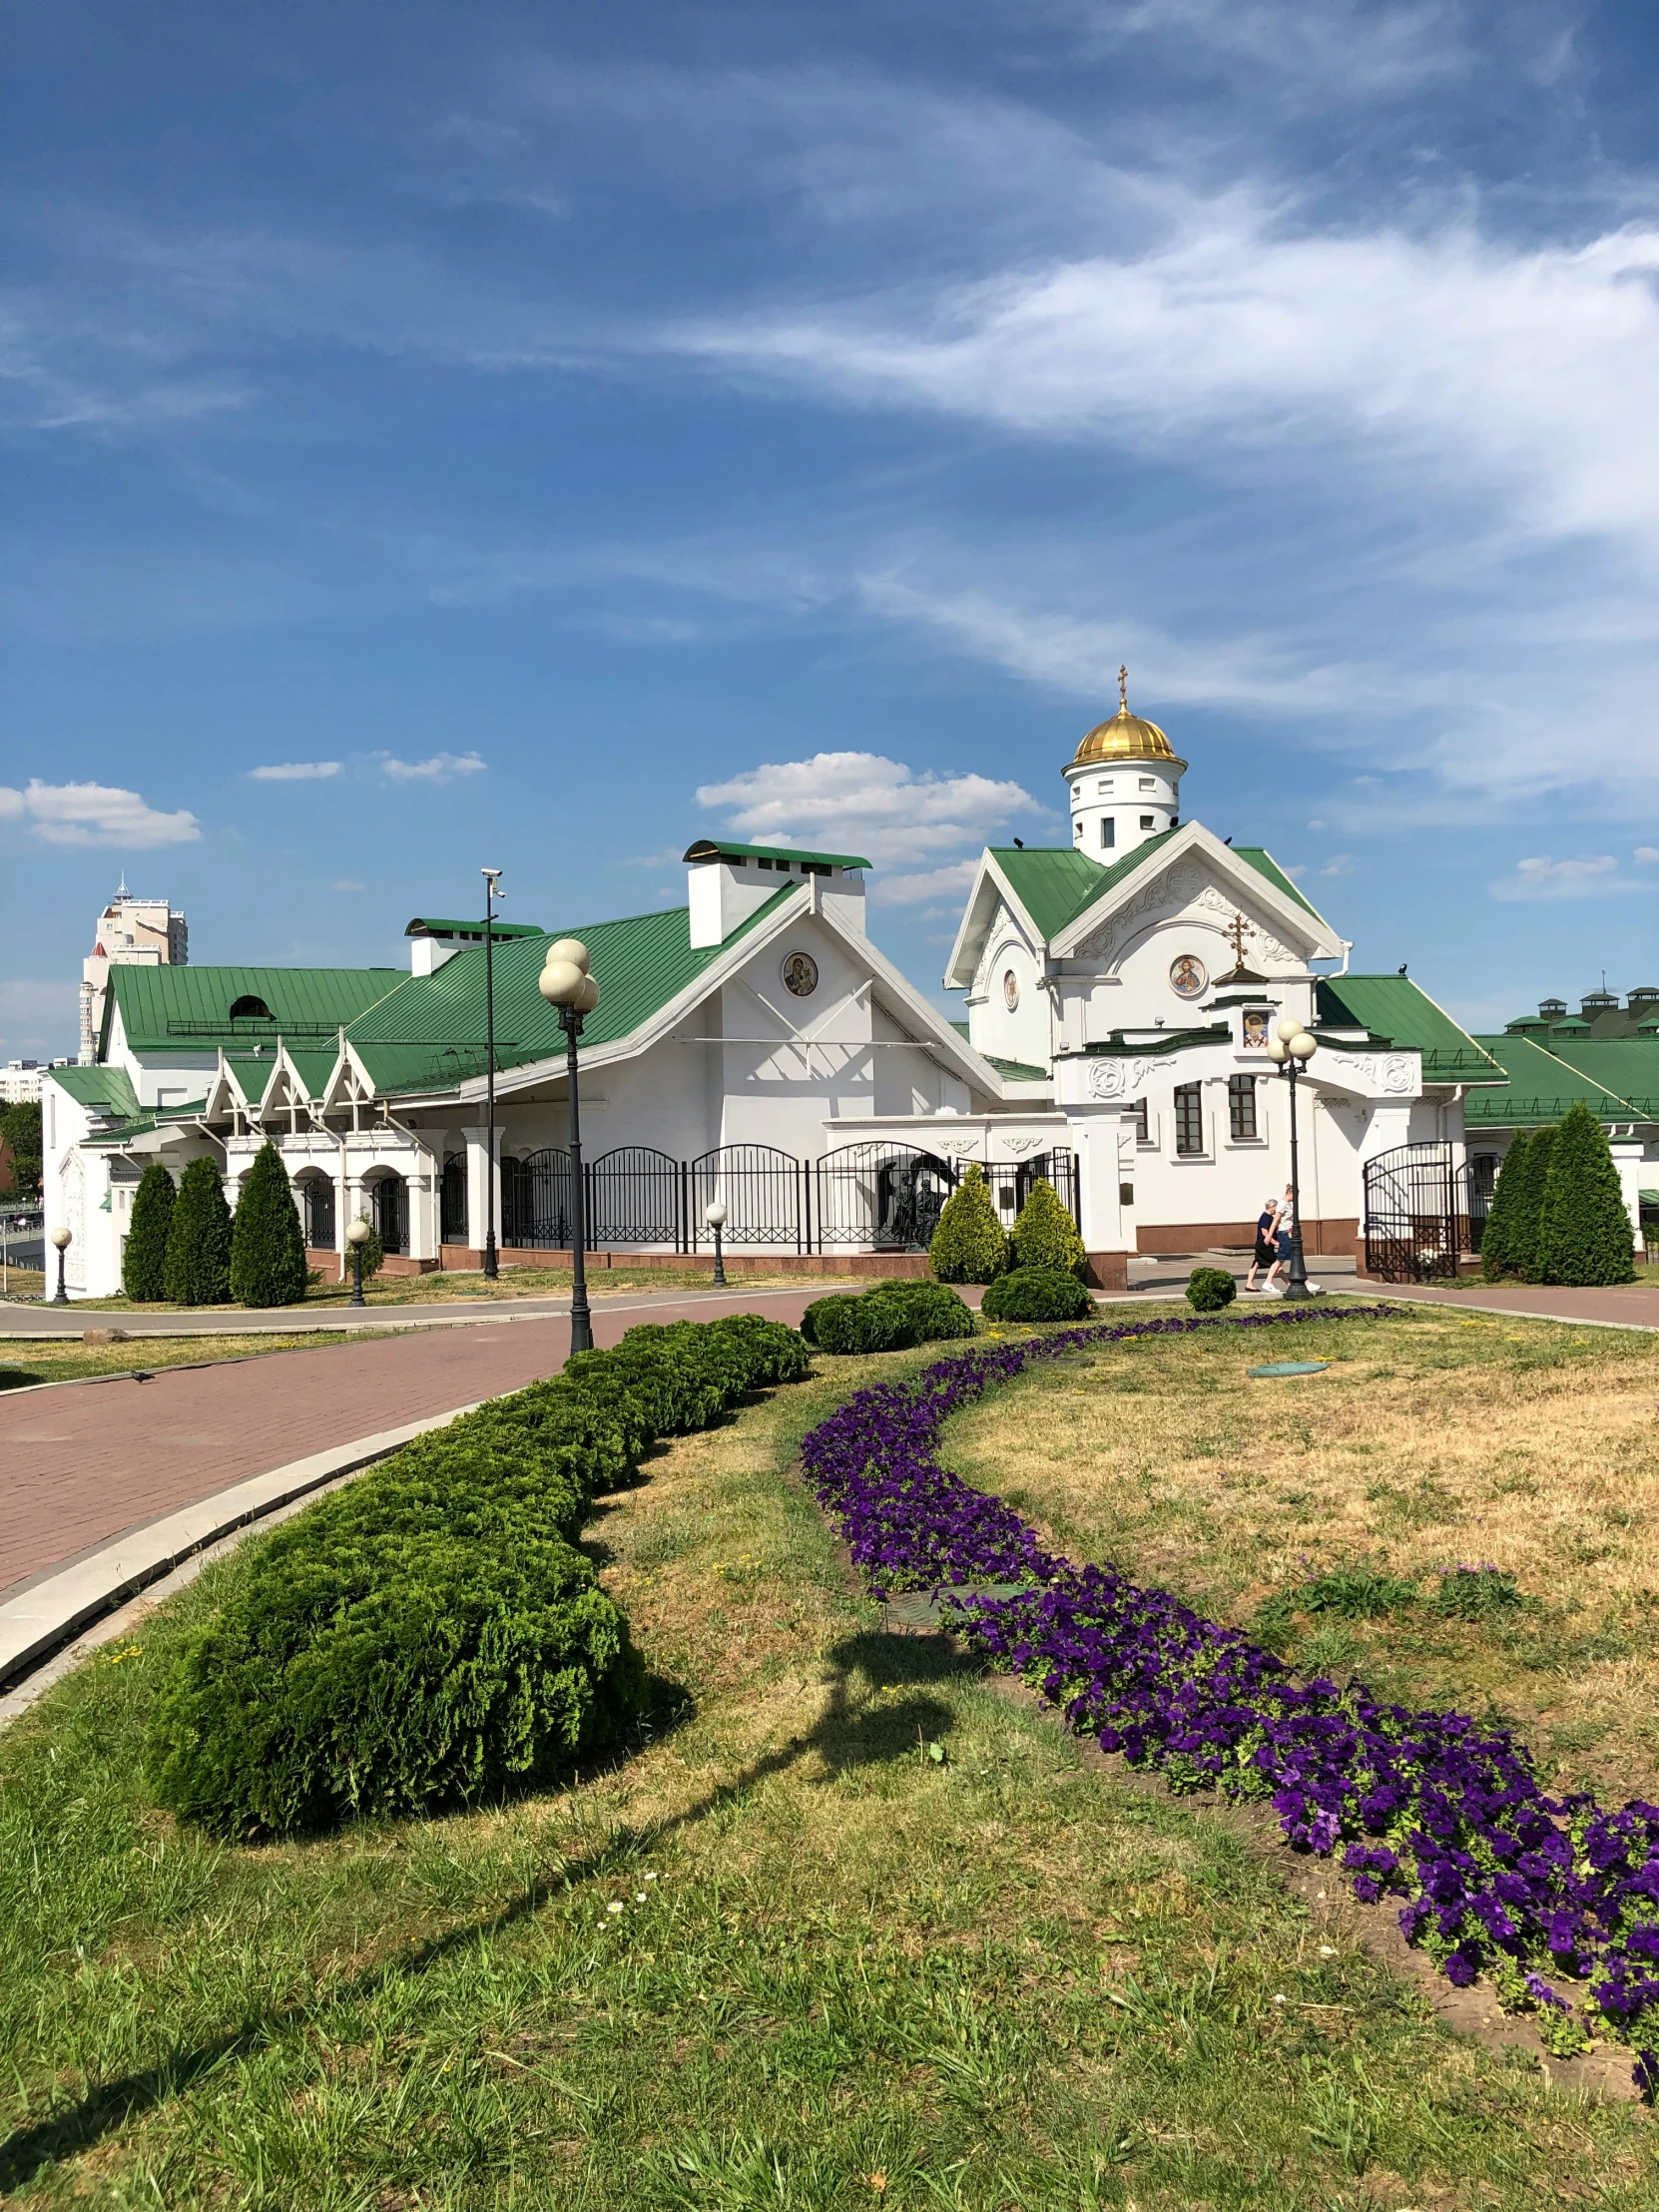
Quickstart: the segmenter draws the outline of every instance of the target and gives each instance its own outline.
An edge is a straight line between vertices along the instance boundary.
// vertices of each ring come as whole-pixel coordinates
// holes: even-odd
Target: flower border
[[[1483,1731],[1470,1717],[1381,1703],[1360,1681],[1296,1680],[1278,1656],[1155,1589],[1140,1588],[1110,1566],[1077,1565],[1042,1549],[1033,1528],[1002,1501],[974,1489],[937,1462],[940,1433],[950,1414],[1034,1362],[1128,1339],[1398,1316],[1398,1307],[1373,1305],[1083,1328],[940,1361],[911,1382],[860,1390],[803,1441],[805,1474],[875,1596],[922,1588],[945,1594],[961,1633],[994,1663],[1019,1673],[1061,1709],[1069,1726],[1139,1766],[1158,1768],[1175,1791],[1218,1788],[1231,1797],[1269,1798],[1292,1848],[1341,1860],[1362,1902],[1401,1897],[1400,1928],[1457,1986],[1489,1971],[1505,2008],[1534,2013],[1545,2046],[1563,2057],[1588,2047],[1590,2024],[1632,2044],[1659,2024],[1659,1808],[1638,1799],[1609,1811],[1589,1792],[1553,1799],[1542,1790],[1531,1754],[1507,1731]],[[1659,2085],[1659,2051],[1638,2048],[1633,2078],[1650,2101]],[[1013,1597],[970,1596],[964,1585],[1022,1582]],[[1594,1984],[1575,2007],[1545,1975]]]

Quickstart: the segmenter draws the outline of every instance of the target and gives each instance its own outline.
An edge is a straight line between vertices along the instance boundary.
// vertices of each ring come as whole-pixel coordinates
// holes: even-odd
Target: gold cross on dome
[[[1122,664],[1119,671],[1120,689],[1120,712],[1127,715],[1127,671],[1126,664]]]
[[[1240,912],[1236,912],[1232,925],[1222,933],[1235,949],[1237,967],[1242,968],[1244,964],[1245,948],[1245,939],[1254,935],[1255,931]]]

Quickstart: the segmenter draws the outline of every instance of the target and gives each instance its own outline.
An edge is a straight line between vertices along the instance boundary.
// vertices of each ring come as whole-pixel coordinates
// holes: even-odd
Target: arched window
[[[231,1020],[258,1018],[273,1019],[270,1008],[264,999],[254,994],[245,994],[237,999],[230,1008]]]

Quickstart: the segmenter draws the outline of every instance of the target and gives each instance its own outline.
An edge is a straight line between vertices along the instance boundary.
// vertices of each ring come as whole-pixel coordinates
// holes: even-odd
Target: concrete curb
[[[318,1488],[386,1456],[414,1437],[445,1425],[484,1401],[475,1401],[440,1414],[362,1437],[247,1478],[214,1495],[111,1539],[80,1559],[47,1571],[0,1604],[0,1687],[9,1690],[86,1627],[209,1546]]]

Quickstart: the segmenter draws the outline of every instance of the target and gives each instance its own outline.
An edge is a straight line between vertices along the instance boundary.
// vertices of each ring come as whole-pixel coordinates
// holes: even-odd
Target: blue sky
[[[504,866],[508,917],[564,927],[682,897],[684,844],[712,828],[869,852],[874,934],[922,985],[938,978],[971,856],[985,840],[1066,841],[1061,766],[1130,666],[1131,696],[1191,761],[1184,807],[1220,833],[1269,844],[1372,967],[1410,970],[1469,1021],[1494,1025],[1544,994],[1658,981],[1659,172],[1652,129],[1659,21],[1636,9],[1280,0],[838,0],[835,6],[214,6],[36,5],[12,15],[8,237],[1,1057],[73,1050],[74,978],[117,876],[186,906],[196,960],[402,963],[409,914],[470,910],[484,861]]]

